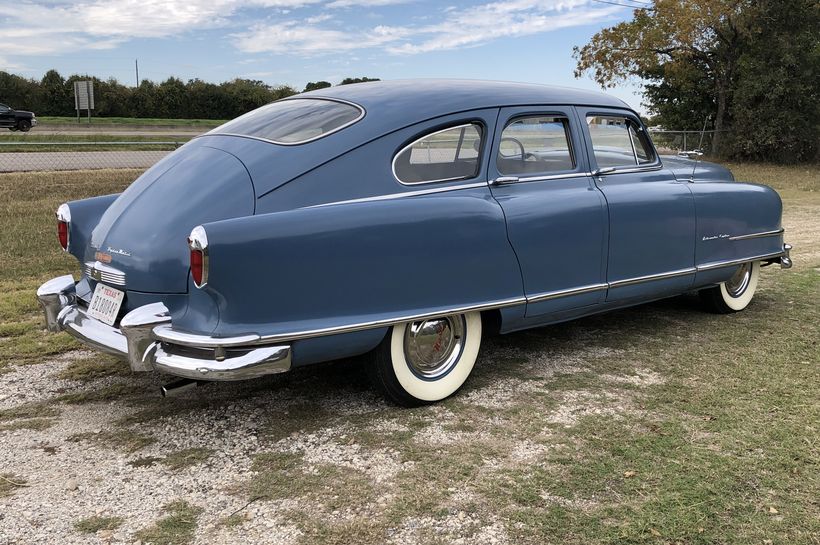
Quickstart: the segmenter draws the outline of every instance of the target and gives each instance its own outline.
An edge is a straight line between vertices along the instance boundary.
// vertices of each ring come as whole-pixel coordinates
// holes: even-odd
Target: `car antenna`
[[[705,133],[706,127],[711,117],[710,113],[705,119],[700,135],[698,148],[691,153],[695,156],[695,160],[689,182],[694,184],[695,178],[695,172],[699,161],[703,154],[703,150],[702,145]]]

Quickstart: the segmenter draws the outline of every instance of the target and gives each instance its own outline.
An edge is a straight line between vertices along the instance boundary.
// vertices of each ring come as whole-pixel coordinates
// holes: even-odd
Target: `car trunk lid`
[[[195,140],[169,156],[143,174],[106,210],[92,234],[85,261],[93,262],[102,256],[108,266],[124,273],[126,290],[154,293],[182,293],[187,291],[189,270],[189,252],[186,241],[192,229],[199,224],[254,214],[255,194],[251,179],[243,163],[232,154],[203,144]]]

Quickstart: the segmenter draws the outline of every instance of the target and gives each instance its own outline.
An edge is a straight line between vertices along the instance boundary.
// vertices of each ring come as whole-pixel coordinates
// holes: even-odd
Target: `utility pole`
[[[140,85],[139,71],[138,64],[138,59],[135,59],[135,66],[136,82],[136,86],[139,87]]]

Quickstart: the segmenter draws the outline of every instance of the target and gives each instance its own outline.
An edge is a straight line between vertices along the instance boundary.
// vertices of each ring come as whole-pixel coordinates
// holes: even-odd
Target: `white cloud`
[[[325,9],[356,8],[368,9],[381,6],[412,2],[417,0],[88,0],[81,2],[59,1],[13,7],[10,2],[0,2],[0,51],[6,56],[42,55],[94,49],[111,49],[132,38],[159,38],[179,35],[196,30],[234,27],[245,9],[267,9],[268,19],[252,26],[249,30],[231,35],[234,46],[245,53],[268,53],[310,56],[377,48],[397,56],[476,46],[496,39],[542,33],[566,27],[600,22],[621,8],[592,3],[588,0],[507,0],[463,7],[428,2],[429,12],[424,22],[414,18],[397,25],[366,26],[363,16],[357,22],[345,24]],[[293,17],[294,10],[311,6],[320,7],[319,13],[301,18]]]
[[[253,53],[296,54],[306,56],[380,47],[392,54],[404,55],[477,46],[499,38],[523,36],[552,31],[563,28],[600,22],[620,9],[615,6],[589,6],[589,0],[508,0],[461,9],[449,7],[443,10],[440,22],[414,26],[379,26],[361,29],[345,29],[322,27],[315,21],[289,21],[255,25],[248,33],[234,36],[236,46],[244,52]]]

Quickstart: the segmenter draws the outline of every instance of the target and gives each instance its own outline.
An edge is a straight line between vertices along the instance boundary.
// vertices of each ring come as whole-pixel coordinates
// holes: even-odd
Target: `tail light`
[[[70,223],[71,219],[70,210],[67,204],[61,204],[56,211],[57,225],[57,232],[59,243],[64,251],[68,250],[70,234]]]
[[[201,226],[197,226],[192,231],[188,239],[188,243],[190,251],[190,264],[191,274],[196,287],[201,288],[207,284],[208,276],[208,243],[205,229]]]

